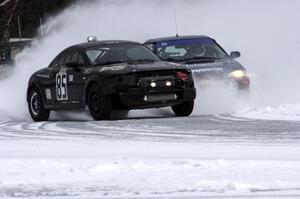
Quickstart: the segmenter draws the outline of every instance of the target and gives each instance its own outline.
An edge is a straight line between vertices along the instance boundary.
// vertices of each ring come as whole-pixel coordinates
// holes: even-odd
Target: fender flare
[[[106,82],[105,78],[102,77],[97,75],[94,75],[90,77],[86,82],[84,87],[84,91],[83,95],[84,99],[83,99],[86,104],[87,104],[87,97],[89,90],[93,84],[97,84],[98,86],[104,90],[105,88]]]
[[[40,85],[36,82],[35,81],[30,83],[29,83],[26,93],[26,98],[28,103],[29,101],[29,93],[31,89],[35,87],[36,88],[37,88],[40,93],[42,97],[43,103],[43,105],[45,101],[45,97],[42,91],[42,89]]]

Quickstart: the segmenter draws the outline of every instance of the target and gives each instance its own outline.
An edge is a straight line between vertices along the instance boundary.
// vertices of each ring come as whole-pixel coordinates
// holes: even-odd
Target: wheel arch
[[[93,85],[95,84],[101,88],[104,88],[105,82],[106,81],[102,78],[97,77],[99,76],[94,76],[90,78],[87,82],[85,86],[84,93],[84,99],[86,106],[88,102],[88,95],[89,91],[92,86]]]
[[[34,88],[38,89],[38,90],[42,97],[43,103],[45,102],[44,96],[42,90],[41,86],[35,82],[34,82],[30,84],[29,84],[26,95],[27,102],[29,102],[29,92]]]

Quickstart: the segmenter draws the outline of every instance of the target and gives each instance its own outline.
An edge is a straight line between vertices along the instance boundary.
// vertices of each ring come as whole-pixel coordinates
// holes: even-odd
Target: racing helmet
[[[206,51],[206,50],[205,46],[201,45],[194,45],[196,46],[192,46],[189,51],[190,54],[195,57],[201,57],[205,55]]]

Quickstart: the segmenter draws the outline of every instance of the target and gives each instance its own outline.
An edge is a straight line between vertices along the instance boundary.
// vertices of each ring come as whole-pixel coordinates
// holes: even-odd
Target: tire
[[[120,119],[124,119],[128,117],[129,113],[129,110],[120,110],[122,111],[117,110],[115,111],[113,111],[111,117],[112,119],[116,120]]]
[[[112,110],[112,103],[110,97],[108,96],[103,95],[102,89],[99,86],[95,84],[93,84],[90,88],[88,92],[88,107],[93,118],[93,119],[97,121],[102,120],[108,120],[111,118]]]
[[[45,109],[43,103],[42,95],[41,94],[37,88],[31,88],[28,95],[28,108],[31,116],[33,120],[37,122],[42,121],[47,121],[49,118],[50,114],[50,110]]]
[[[182,117],[186,117],[190,115],[193,111],[194,105],[194,101],[186,101],[181,104],[177,105],[175,105],[171,107],[173,111],[176,115],[177,116]]]

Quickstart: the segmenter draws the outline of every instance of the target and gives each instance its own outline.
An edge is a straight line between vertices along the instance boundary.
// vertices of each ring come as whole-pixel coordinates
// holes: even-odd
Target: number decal
[[[68,100],[67,83],[67,73],[65,72],[61,72],[56,75],[56,88],[57,100]]]

